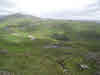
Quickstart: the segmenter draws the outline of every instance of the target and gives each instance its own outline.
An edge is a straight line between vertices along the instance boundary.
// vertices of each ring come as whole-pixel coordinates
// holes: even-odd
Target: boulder
[[[36,38],[34,36],[30,35],[28,35],[28,38],[31,40],[35,40]]]
[[[79,64],[80,68],[80,70],[85,70],[90,68],[85,64]]]
[[[0,50],[0,55],[3,54],[8,54],[8,50]]]

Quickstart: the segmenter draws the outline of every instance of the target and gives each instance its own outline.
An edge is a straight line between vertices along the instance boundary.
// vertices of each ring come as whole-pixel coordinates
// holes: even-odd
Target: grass
[[[36,24],[37,25],[36,30],[31,30],[26,27],[27,30],[30,30],[28,31],[19,29],[20,28],[16,27],[21,25],[18,23],[22,23],[22,25],[24,21],[27,21],[27,19],[20,18],[22,19],[17,19],[13,22],[15,26],[14,26],[10,29],[8,29],[8,31],[3,30],[2,28],[7,26],[10,21],[11,20],[4,21],[4,23],[1,23],[0,29],[0,50],[8,50],[8,53],[6,54],[0,54],[0,70],[11,72],[14,72],[15,74],[16,75],[22,75],[23,72],[24,74],[25,75],[91,75],[96,71],[95,64],[96,66],[96,62],[93,60],[92,60],[88,62],[84,56],[88,54],[88,52],[95,52],[95,51],[99,52],[99,41],[97,40],[90,40],[88,35],[87,38],[85,38],[79,39],[81,38],[79,34],[80,34],[81,30],[84,34],[84,31],[91,30],[91,26],[89,25],[96,25],[96,23],[87,23],[74,21],[70,22],[70,21],[59,20],[54,20],[42,21],[38,23],[33,23],[33,21],[29,19],[28,18],[28,22],[32,22],[32,24]],[[50,35],[54,34],[55,32],[58,33],[68,33],[64,35],[67,35],[71,40],[69,41],[60,41],[50,37]],[[56,44],[58,44],[61,43],[61,46],[72,47],[72,49],[62,48],[63,47],[55,48],[45,48],[45,46]],[[85,64],[89,66],[89,69],[82,71],[80,69],[77,65],[78,64]],[[60,61],[64,60],[64,65],[68,71],[68,72],[65,73],[64,74],[62,66],[56,61]],[[28,35],[32,35],[37,39],[35,40],[30,40],[28,37]],[[97,32],[100,33],[100,32],[97,26]],[[17,33],[19,35],[13,35],[13,33]],[[72,54],[67,54],[67,53],[71,53]],[[82,35],[82,36],[86,37],[83,35]],[[25,26],[27,26],[26,24]],[[89,33],[91,33],[90,31]],[[12,24],[12,21],[11,22]]]
[[[2,49],[6,49],[8,50],[8,54],[6,55],[0,55],[0,66],[1,70],[6,70],[10,72],[16,72],[14,73],[21,72],[25,72],[25,74],[24,75],[30,74],[29,75],[35,74],[40,75],[64,75],[63,70],[60,65],[55,61],[58,60],[62,60],[64,58],[70,57],[69,58],[65,60],[66,65],[68,68],[68,69],[72,75],[82,75],[86,74],[87,75],[91,75],[92,72],[91,71],[87,71],[81,72],[78,67],[78,70],[76,64],[79,63],[85,63],[85,61],[83,61],[83,57],[81,57],[81,53],[83,54],[88,52],[89,51],[84,48],[81,48],[77,46],[72,42],[73,43],[69,42],[65,42],[64,46],[73,46],[73,49],[56,48],[44,48],[44,46],[48,45],[46,44],[51,44],[55,43],[55,41],[48,39],[42,39],[44,38],[40,39],[34,40],[33,41],[27,38],[23,38],[23,40],[21,36],[19,37],[10,35],[6,35],[6,37],[1,38],[0,43],[1,51]],[[67,52],[71,52],[73,54],[71,55],[64,55],[66,54],[63,54]],[[93,68],[91,67],[90,67],[91,69]],[[73,59],[68,59],[71,58]],[[90,64],[92,63],[87,63]]]

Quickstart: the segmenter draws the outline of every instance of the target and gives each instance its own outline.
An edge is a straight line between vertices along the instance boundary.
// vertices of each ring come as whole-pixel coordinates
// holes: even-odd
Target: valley
[[[65,20],[45,19],[28,15],[17,14],[13,14],[6,17],[1,21],[0,22],[0,71],[13,72],[14,72],[14,75],[100,75],[99,73],[100,64],[97,63],[99,63],[100,53],[99,48],[100,50],[100,24],[95,22],[85,22],[79,21]]]

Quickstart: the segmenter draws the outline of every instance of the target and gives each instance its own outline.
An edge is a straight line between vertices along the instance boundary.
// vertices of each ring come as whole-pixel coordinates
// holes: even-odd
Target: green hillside
[[[100,45],[100,32],[99,27],[100,29],[100,24],[98,24],[95,22],[72,21],[70,20],[62,20],[44,19],[28,15],[17,14],[13,14],[6,17],[0,22],[0,59],[1,57],[0,63],[0,67],[1,71],[12,72],[14,72],[15,75],[93,75],[98,72],[99,72],[100,64],[98,64],[97,63],[99,59],[97,61],[97,57],[100,55],[99,51]],[[87,66],[87,68],[86,69],[83,65]]]

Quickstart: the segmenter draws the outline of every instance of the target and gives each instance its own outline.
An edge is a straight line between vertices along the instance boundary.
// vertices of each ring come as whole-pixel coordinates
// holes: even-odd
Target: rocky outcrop
[[[5,50],[0,50],[0,55],[3,55],[8,54],[8,50],[3,49]]]

